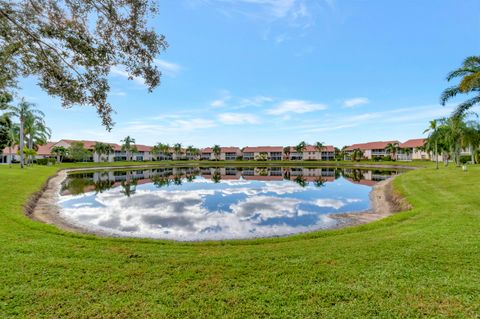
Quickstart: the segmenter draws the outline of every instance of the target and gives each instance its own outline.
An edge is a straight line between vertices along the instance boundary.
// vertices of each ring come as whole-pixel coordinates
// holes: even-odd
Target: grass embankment
[[[283,317],[291,318],[418,317],[476,317],[480,311],[480,201],[479,196],[480,166],[470,167],[467,173],[453,167],[436,171],[430,168],[408,172],[395,179],[395,187],[413,205],[413,209],[370,224],[339,230],[318,232],[285,238],[230,242],[186,243],[129,239],[110,239],[63,232],[52,226],[32,221],[23,215],[22,205],[59,167],[34,167],[23,170],[0,165],[0,318],[128,318]]]

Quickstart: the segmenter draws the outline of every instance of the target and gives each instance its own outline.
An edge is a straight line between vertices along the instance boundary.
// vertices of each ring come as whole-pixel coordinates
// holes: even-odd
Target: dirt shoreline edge
[[[124,237],[122,236],[115,236],[110,233],[96,230],[89,230],[83,227],[77,226],[65,219],[60,214],[60,208],[57,203],[58,203],[61,185],[66,178],[69,172],[98,170],[136,168],[147,168],[150,166],[140,165],[135,166],[94,167],[84,168],[62,169],[47,180],[40,190],[32,195],[24,207],[24,211],[26,215],[33,220],[56,226],[62,230],[71,232],[96,235],[103,237]],[[407,210],[411,208],[407,201],[394,191],[393,186],[393,180],[397,177],[395,176],[373,186],[370,196],[372,207],[370,210],[363,212],[354,212],[342,214],[332,214],[327,216],[338,221],[338,225],[334,228],[341,228],[368,223],[387,217],[398,212]],[[366,164],[357,167],[368,168]],[[373,165],[369,168],[378,168]],[[398,168],[394,166],[390,168]]]

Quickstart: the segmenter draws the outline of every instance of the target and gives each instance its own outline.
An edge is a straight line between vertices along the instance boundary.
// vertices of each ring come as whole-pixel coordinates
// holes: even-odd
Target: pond
[[[86,173],[71,173],[63,183],[59,201],[61,216],[71,223],[91,231],[117,236],[171,239],[185,241],[253,238],[283,236],[298,233],[337,227],[340,219],[331,217],[336,214],[367,211],[371,206],[369,194],[374,184],[400,172],[393,170],[373,170],[321,167],[178,167],[132,170],[109,170]]]

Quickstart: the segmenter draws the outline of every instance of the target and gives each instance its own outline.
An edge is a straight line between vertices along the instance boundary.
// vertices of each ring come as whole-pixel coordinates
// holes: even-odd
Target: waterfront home
[[[295,147],[290,147],[289,159],[292,160],[335,160],[335,150],[334,146],[329,145],[324,147],[320,150],[316,147],[311,145],[307,145],[302,152],[297,152]]]
[[[9,164],[13,162],[19,162],[20,160],[19,150],[17,144],[11,148],[7,147],[4,149],[0,155],[0,163],[4,163]],[[36,150],[37,154],[35,155],[34,159],[40,159],[53,157],[51,153],[51,148],[56,144],[53,142],[48,142],[44,145],[39,145]]]
[[[99,143],[98,141],[84,140],[77,140],[63,139],[56,143],[52,146],[59,146],[69,149],[73,143],[77,142],[82,143],[84,148],[88,150],[92,153],[91,157],[86,159],[86,161],[101,162],[107,162],[122,161],[127,160],[127,152],[122,150],[121,145],[113,143],[104,143],[111,145],[114,151],[113,153],[100,155],[94,152],[94,148],[95,144]],[[129,153],[131,160],[136,161],[148,161],[153,159],[157,156],[152,153],[153,147],[145,145],[137,144],[135,145],[136,151]]]
[[[283,152],[283,146],[267,146],[249,147],[247,146],[242,150],[243,154],[243,159],[246,160],[282,160]]]
[[[387,150],[387,146],[390,144],[398,145],[400,142],[396,140],[391,141],[379,141],[366,143],[354,144],[345,148],[345,160],[352,160],[352,154],[355,150],[359,150],[363,152],[363,159],[367,159],[371,160],[371,159],[389,156],[394,156],[394,154],[390,154]]]
[[[425,143],[427,139],[421,138],[417,139],[411,139],[399,144],[398,150],[396,154],[396,159],[400,161],[425,160],[430,160],[431,158],[430,153],[426,152],[424,148]]]
[[[213,152],[213,148],[209,147],[201,149],[201,152],[200,159],[205,160],[235,160],[243,155],[241,151],[240,148],[236,147],[221,147],[220,150],[220,154],[218,154],[218,155]]]

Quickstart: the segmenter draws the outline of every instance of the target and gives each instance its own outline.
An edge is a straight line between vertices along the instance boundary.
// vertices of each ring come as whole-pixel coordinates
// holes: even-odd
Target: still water
[[[72,223],[90,230],[118,236],[160,238],[186,241],[195,240],[236,239],[280,236],[336,227],[339,220],[330,216],[343,213],[365,211],[370,208],[369,194],[373,185],[394,175],[398,171],[350,169],[320,167],[171,167],[128,171],[120,170],[109,170],[90,173],[71,173],[63,183],[59,203],[61,216]]]

